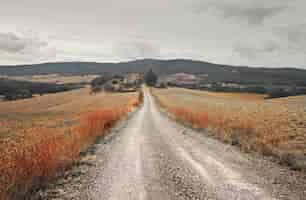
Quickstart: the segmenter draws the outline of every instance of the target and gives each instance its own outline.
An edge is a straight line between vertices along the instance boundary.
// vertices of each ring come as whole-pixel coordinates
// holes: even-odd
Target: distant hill
[[[137,72],[142,73],[147,71],[151,68],[160,75],[172,74],[181,72],[199,74],[208,74],[208,82],[225,82],[249,84],[261,84],[284,85],[289,85],[306,86],[306,70],[290,68],[266,68],[242,67],[222,65],[199,61],[179,59],[173,60],[142,59],[144,60],[137,60],[128,62],[114,63],[77,62],[51,63],[32,65],[8,66],[0,66],[0,75],[16,76],[27,75],[42,75],[51,74],[72,75],[76,75],[99,74],[104,72],[117,73]]]

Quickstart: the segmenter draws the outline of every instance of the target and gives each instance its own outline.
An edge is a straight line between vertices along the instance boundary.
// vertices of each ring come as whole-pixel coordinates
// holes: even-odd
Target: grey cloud
[[[242,8],[237,8],[229,6],[230,7],[223,7],[223,14],[225,18],[229,17],[241,19],[245,19],[247,20],[249,24],[261,24],[265,19],[274,16],[286,8],[281,6],[277,7],[272,7],[268,8],[262,7],[251,7],[253,6]]]
[[[256,55],[256,51],[249,45],[245,44],[239,42],[234,45],[234,51],[240,55],[241,57],[245,57],[249,59],[254,59]]]
[[[260,55],[263,54],[270,54],[276,52],[281,49],[281,46],[275,41],[269,40],[267,41],[263,41],[259,44],[254,42],[253,43],[241,42],[236,42],[234,45],[234,52],[238,53],[240,56],[246,58],[250,60],[255,59]]]
[[[32,34],[26,35],[18,35],[14,33],[10,32],[11,33],[0,33],[0,58],[3,60],[21,61],[34,62],[38,62],[47,60],[50,58],[56,58],[56,49],[48,44],[49,43],[33,36]]]
[[[16,52],[20,51],[25,48],[26,45],[24,41],[17,37],[15,34],[11,33],[0,33],[0,50],[7,52]]]
[[[122,57],[126,59],[135,59],[153,57],[159,57],[160,55],[160,51],[159,47],[148,42],[142,41],[133,41],[131,42],[120,42],[114,49],[114,53],[121,57]]]
[[[305,23],[306,15],[305,11],[306,1],[302,0],[181,0],[170,0],[166,2],[162,0],[149,1],[133,0],[129,1],[115,0],[94,0],[90,1],[60,0],[45,1],[37,0],[3,0],[0,7],[1,19],[0,17],[1,32],[13,32],[0,34],[0,64],[34,63],[38,61],[85,60],[101,62],[116,62],[130,59],[146,57],[169,58],[190,58],[225,64],[244,65],[251,65],[261,63],[266,66],[277,62],[281,65],[296,66],[305,63],[306,43],[304,29],[300,31],[300,26],[290,27],[286,24]],[[284,26],[278,36],[274,35],[276,26]],[[28,29],[34,30],[38,37],[27,33],[19,34]],[[247,57],[253,57],[252,62],[248,62]],[[241,44],[235,44],[238,39]]]
[[[253,25],[258,25],[263,23],[266,19],[274,16],[287,9],[286,5],[269,4],[268,2],[258,3],[243,2],[237,3],[232,3],[224,2],[222,3],[208,3],[203,6],[198,7],[194,10],[197,12],[203,12],[212,11],[226,19],[230,19],[229,18],[233,19],[246,21],[248,24]]]
[[[28,37],[20,37],[13,33],[0,33],[0,51],[3,51],[9,53],[18,53],[22,52],[26,53],[28,49],[29,50],[32,50],[42,48],[48,46],[48,43],[39,40],[34,38]]]
[[[306,52],[306,24],[296,24],[294,25],[289,25],[285,26],[277,27],[275,31],[275,34],[279,37],[285,42],[287,42],[287,48],[291,50],[299,51],[303,51]]]

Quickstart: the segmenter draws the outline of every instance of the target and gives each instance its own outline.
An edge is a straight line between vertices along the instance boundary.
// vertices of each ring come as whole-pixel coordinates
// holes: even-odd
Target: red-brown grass
[[[46,181],[65,169],[78,159],[80,152],[84,150],[99,137],[103,136],[115,123],[140,104],[141,97],[135,100],[133,99],[125,106],[114,108],[103,108],[96,111],[84,114],[79,118],[79,123],[65,130],[54,128],[35,127],[24,131],[28,132],[26,138],[20,138],[13,140],[0,140],[0,200],[13,199],[20,199],[28,192],[35,187]]]
[[[278,133],[278,129],[282,126],[287,126],[287,124],[278,124],[278,128],[271,124],[269,126],[256,123],[259,121],[253,118],[255,117],[250,117],[243,115],[240,116],[221,107],[217,110],[208,109],[202,108],[198,110],[196,106],[179,104],[165,95],[157,95],[153,90],[153,93],[156,97],[159,104],[169,112],[177,120],[188,124],[195,128],[200,128],[209,129],[210,133],[216,137],[226,142],[238,145],[243,149],[247,151],[258,151],[267,155],[274,155],[280,158],[279,152],[274,150],[278,148],[278,144],[289,138],[282,138]],[[195,102],[195,104],[199,102]]]
[[[47,129],[35,129],[31,138],[31,142],[24,143],[22,140],[18,141],[12,141],[5,145],[1,144],[1,178],[0,195],[1,199],[16,198],[20,198],[19,195],[23,194],[31,188],[36,183],[48,177],[67,164],[74,159],[78,153],[69,149],[73,145],[68,143],[69,139],[67,135],[61,134],[57,136],[52,136],[51,130]],[[42,133],[46,137],[41,137]]]
[[[204,112],[195,112],[190,109],[183,107],[170,107],[169,110],[172,114],[173,113],[178,120],[190,123],[193,126],[197,128],[205,128],[207,127],[209,122],[208,119],[208,114]]]
[[[305,157],[306,153],[305,114],[306,110],[300,109],[305,107],[305,97],[300,97],[284,98],[276,100],[262,100],[257,96],[253,98],[250,94],[241,98],[239,94],[224,94],[176,88],[170,88],[166,90],[151,89],[151,91],[156,98],[158,103],[170,113],[173,117],[190,125],[196,128],[206,128],[206,132],[222,141],[236,145],[246,151],[255,151],[268,156],[272,156],[280,161],[289,165],[294,169],[306,169]]]
[[[246,150],[250,150],[255,148],[255,142],[257,146],[258,145],[270,144],[273,139],[272,134],[273,129],[269,129],[270,133],[269,132],[270,137],[260,137],[257,132],[256,125],[253,121],[246,119],[234,119],[224,113],[209,113],[202,111],[195,111],[191,108],[180,106],[182,107],[174,106],[170,105],[170,103],[159,101],[160,105],[171,113],[174,118],[181,122],[190,124],[194,128],[200,129],[204,129],[208,128],[215,133],[214,135],[226,142],[228,142],[239,145]],[[251,138],[256,138],[257,140],[252,141]]]

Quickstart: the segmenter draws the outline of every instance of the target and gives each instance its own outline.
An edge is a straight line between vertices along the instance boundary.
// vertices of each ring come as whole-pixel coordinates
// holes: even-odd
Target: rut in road
[[[280,199],[288,199],[301,200],[306,199],[306,178],[301,172],[293,172],[270,161],[255,155],[242,153],[231,146],[223,144],[202,134],[189,129],[173,121],[159,111],[154,100],[149,92],[145,87],[144,92],[145,101],[143,105],[129,120],[119,127],[110,135],[94,146],[92,152],[83,158],[80,165],[67,172],[66,176],[53,184],[45,190],[38,193],[39,198],[58,199],[96,199],[123,200],[170,199],[218,199],[222,200],[239,199],[259,200]]]

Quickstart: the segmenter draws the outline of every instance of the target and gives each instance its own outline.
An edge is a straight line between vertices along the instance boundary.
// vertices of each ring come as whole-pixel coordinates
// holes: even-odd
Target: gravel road
[[[64,199],[131,200],[141,200],[152,199],[156,200],[179,199],[212,199],[229,200],[234,199],[249,200],[258,199],[262,200],[279,199],[306,200],[306,177],[304,173],[290,170],[256,154],[245,154],[232,146],[224,144],[183,126],[175,122],[160,112],[148,90],[144,88],[145,104],[125,122],[116,127],[109,136],[92,146],[88,152],[83,157],[79,164],[69,171],[61,178],[32,196],[31,199]]]

